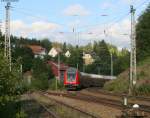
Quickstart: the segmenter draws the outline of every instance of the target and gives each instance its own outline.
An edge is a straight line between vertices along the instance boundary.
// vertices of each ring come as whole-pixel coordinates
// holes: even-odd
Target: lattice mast
[[[1,0],[1,2],[5,2],[8,4],[5,6],[6,12],[5,27],[5,43],[4,54],[5,58],[9,61],[9,66],[11,72],[11,48],[10,33],[10,9],[11,5],[10,7],[11,3],[12,2],[16,2],[19,0]]]
[[[133,90],[136,84],[137,79],[136,66],[136,36],[135,23],[136,25],[135,20],[135,11],[136,11],[133,6],[132,4],[131,6],[131,11],[130,9],[131,15],[131,47],[130,62],[130,85],[129,94],[132,94],[133,92]]]
[[[9,63],[9,67],[11,72],[11,49],[10,34],[10,2],[7,2],[7,5],[5,6],[6,12],[5,29],[5,43],[4,56],[8,59]]]

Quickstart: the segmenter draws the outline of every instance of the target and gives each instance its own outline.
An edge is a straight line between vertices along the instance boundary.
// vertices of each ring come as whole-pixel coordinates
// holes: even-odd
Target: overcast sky
[[[104,40],[117,46],[120,48],[129,48],[130,41],[129,37],[130,33],[130,15],[129,13],[130,9],[130,5],[132,0],[20,0],[19,2],[13,3],[11,9],[11,33],[14,35],[20,36],[40,39],[44,38],[48,38],[52,41],[56,41],[65,42],[73,44],[78,44],[82,45],[86,44],[95,40],[100,40],[104,39]],[[142,13],[147,6],[150,0],[133,0],[134,7],[137,8],[136,13],[136,19]],[[3,22],[2,26],[2,30],[4,30],[5,8],[5,3],[1,3],[0,13],[0,17]],[[73,33],[73,28],[74,30],[77,33]],[[129,35],[122,35],[127,34]]]

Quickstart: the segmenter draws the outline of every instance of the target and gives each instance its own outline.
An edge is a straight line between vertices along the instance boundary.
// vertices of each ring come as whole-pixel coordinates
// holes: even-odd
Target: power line
[[[135,8],[137,10],[138,9],[148,2],[150,2],[150,0],[146,0],[143,2]]]
[[[124,18],[130,15],[130,12],[126,13],[125,15],[118,18],[118,16],[111,21],[114,21],[110,24],[109,24],[108,28],[104,29],[106,30],[109,29],[113,26],[118,22],[122,20]],[[141,4],[136,7],[136,10],[143,6],[143,5],[149,1],[146,0],[145,1],[141,3]],[[92,26],[88,25],[83,27],[84,28],[88,27],[93,27],[99,25],[100,25],[102,24],[96,24],[94,25],[90,25]],[[106,24],[107,24],[109,23],[104,23],[103,25]],[[81,28],[82,28],[82,27],[81,26]],[[91,29],[92,28],[90,28],[90,29]]]
[[[40,16],[33,13],[33,14],[29,11],[21,9],[18,9],[14,7],[12,8],[11,9],[11,10],[16,11],[18,12],[16,13],[20,13],[25,15],[26,16],[30,16],[30,17],[38,19],[43,20],[46,22],[53,22],[48,19],[46,19]],[[65,24],[58,23],[56,23],[60,25],[67,26]]]

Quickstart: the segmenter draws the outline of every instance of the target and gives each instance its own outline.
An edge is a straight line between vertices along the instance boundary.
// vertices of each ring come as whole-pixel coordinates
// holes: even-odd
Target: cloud
[[[86,16],[90,14],[90,12],[81,5],[79,4],[74,4],[76,5],[72,5],[67,8],[63,11],[64,14],[70,16],[77,15],[82,16]]]
[[[124,48],[128,48],[129,50],[130,42],[130,20],[128,19],[123,19],[123,20],[113,25],[109,25],[112,23],[108,23],[108,25],[106,26],[102,25],[96,26],[81,34],[81,38],[80,36],[82,43],[84,39],[84,44],[85,42],[89,42],[87,43],[100,40],[105,40],[106,42],[111,43],[117,46],[117,47]]]
[[[115,6],[111,3],[109,2],[105,2],[101,4],[101,9],[106,9],[114,7]]]
[[[144,0],[123,0],[121,1],[127,4],[131,4],[135,3],[135,4]]]
[[[37,38],[42,37],[49,37],[50,32],[52,32],[60,29],[61,27],[61,26],[55,23],[53,23],[42,21],[36,21],[30,24],[28,24],[21,20],[14,20],[16,21],[12,21],[11,24],[11,34],[18,36],[27,37],[33,37]],[[4,29],[3,27],[3,31],[4,33]]]
[[[41,21],[37,21],[30,24],[26,23],[21,20],[16,20],[11,22],[11,32],[13,35],[27,37],[40,39],[45,37],[51,39],[51,41],[67,42],[68,43],[75,45],[79,44],[80,45],[85,45],[91,42],[92,42],[105,39],[106,42],[111,43],[115,45],[120,48],[128,48],[129,50],[130,42],[130,36],[129,38],[130,30],[130,19],[123,19],[123,20],[110,26],[111,22],[110,22],[106,25],[100,25],[94,26],[89,29],[89,28],[85,31],[81,32],[78,34],[73,33],[71,29],[70,32],[62,33],[58,32],[61,30],[63,30],[61,26],[57,24],[48,22]],[[124,35],[124,34],[128,34],[129,35]],[[105,29],[105,34],[104,32]],[[4,29],[3,30],[4,32]]]

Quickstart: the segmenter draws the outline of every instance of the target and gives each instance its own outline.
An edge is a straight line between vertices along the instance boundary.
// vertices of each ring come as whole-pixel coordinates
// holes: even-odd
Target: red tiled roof
[[[46,49],[41,46],[37,45],[28,45],[28,46],[32,51],[34,54],[38,54],[46,50]]]
[[[52,71],[55,76],[58,76],[58,63],[56,63],[52,61],[48,61],[47,63],[51,66]],[[68,66],[62,63],[60,65],[60,71],[65,71],[68,67]]]

